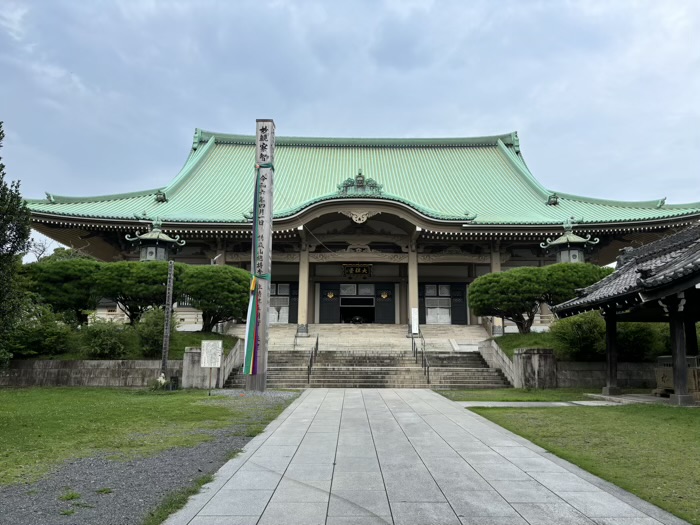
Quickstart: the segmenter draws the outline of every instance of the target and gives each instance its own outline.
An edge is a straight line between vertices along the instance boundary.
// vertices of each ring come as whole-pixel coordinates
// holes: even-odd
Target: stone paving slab
[[[308,389],[238,455],[218,471],[214,479],[180,511],[169,518],[165,525],[404,525],[580,525],[679,525],[687,523],[551,454],[541,448],[475,414],[429,390],[397,389]],[[550,406],[574,406],[570,403],[546,403]]]

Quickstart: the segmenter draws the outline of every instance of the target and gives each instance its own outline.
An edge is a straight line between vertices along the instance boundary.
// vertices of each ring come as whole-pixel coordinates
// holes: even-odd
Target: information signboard
[[[201,342],[201,367],[214,368],[218,368],[221,366],[222,350],[223,340],[206,340]]]

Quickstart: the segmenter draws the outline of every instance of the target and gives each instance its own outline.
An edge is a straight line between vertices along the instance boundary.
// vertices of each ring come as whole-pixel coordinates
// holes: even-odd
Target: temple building
[[[598,264],[611,263],[623,246],[642,245],[696,222],[700,217],[700,203],[667,205],[664,199],[646,202],[624,202],[583,197],[545,189],[533,176],[523,158],[517,133],[473,138],[381,139],[283,137],[276,138],[271,322],[296,324],[353,322],[407,324],[413,308],[418,308],[420,324],[478,324],[469,307],[469,284],[478,276],[520,266],[538,266],[582,258]],[[192,264],[228,264],[250,270],[255,150],[255,137],[207,132],[197,129],[186,163],[168,186],[129,193],[90,197],[69,197],[47,194],[46,199],[28,201],[35,229],[58,242],[85,251],[104,261],[138,260],[139,252],[126,238],[158,221],[164,233],[187,241],[175,260]],[[563,257],[558,245],[567,249]]]

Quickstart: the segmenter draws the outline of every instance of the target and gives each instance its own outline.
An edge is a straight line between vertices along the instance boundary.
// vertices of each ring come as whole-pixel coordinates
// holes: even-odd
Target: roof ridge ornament
[[[377,183],[374,179],[365,177],[362,172],[362,169],[358,169],[357,175],[353,178],[349,178],[347,179],[337,186],[339,196],[380,196],[382,193],[383,186]]]
[[[583,249],[590,248],[600,242],[600,238],[591,239],[590,233],[583,237],[573,233],[573,229],[575,224],[582,222],[582,219],[578,221],[572,215],[572,217],[565,219],[562,225],[564,230],[564,234],[556,239],[548,238],[547,237],[546,242],[540,243],[540,247],[548,252],[551,249],[558,247],[564,246],[568,248],[573,246]]]
[[[557,193],[553,193],[548,196],[546,203],[548,205],[558,205],[559,203],[559,197]]]
[[[141,245],[145,241],[156,245],[160,243],[181,247],[185,245],[186,241],[180,240],[180,236],[171,237],[162,231],[162,223],[161,218],[157,217],[151,221],[151,229],[143,234],[142,235],[138,229],[133,237],[128,234],[125,235],[126,241],[133,242],[139,241]]]

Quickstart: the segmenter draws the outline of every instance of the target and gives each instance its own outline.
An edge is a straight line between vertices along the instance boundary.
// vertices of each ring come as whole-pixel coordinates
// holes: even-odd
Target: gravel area
[[[174,448],[152,456],[126,460],[109,459],[109,454],[68,461],[36,483],[0,487],[0,524],[15,525],[140,525],[147,516],[170,492],[189,486],[195,478],[216,472],[237,449],[241,449],[252,438],[232,435],[241,429],[236,424],[225,428],[207,431],[214,439],[191,448]],[[261,408],[277,404],[281,400],[298,396],[296,392],[267,391],[262,393],[233,390],[218,390],[215,395],[257,397],[255,405]],[[74,499],[60,499],[72,492],[80,496]]]

